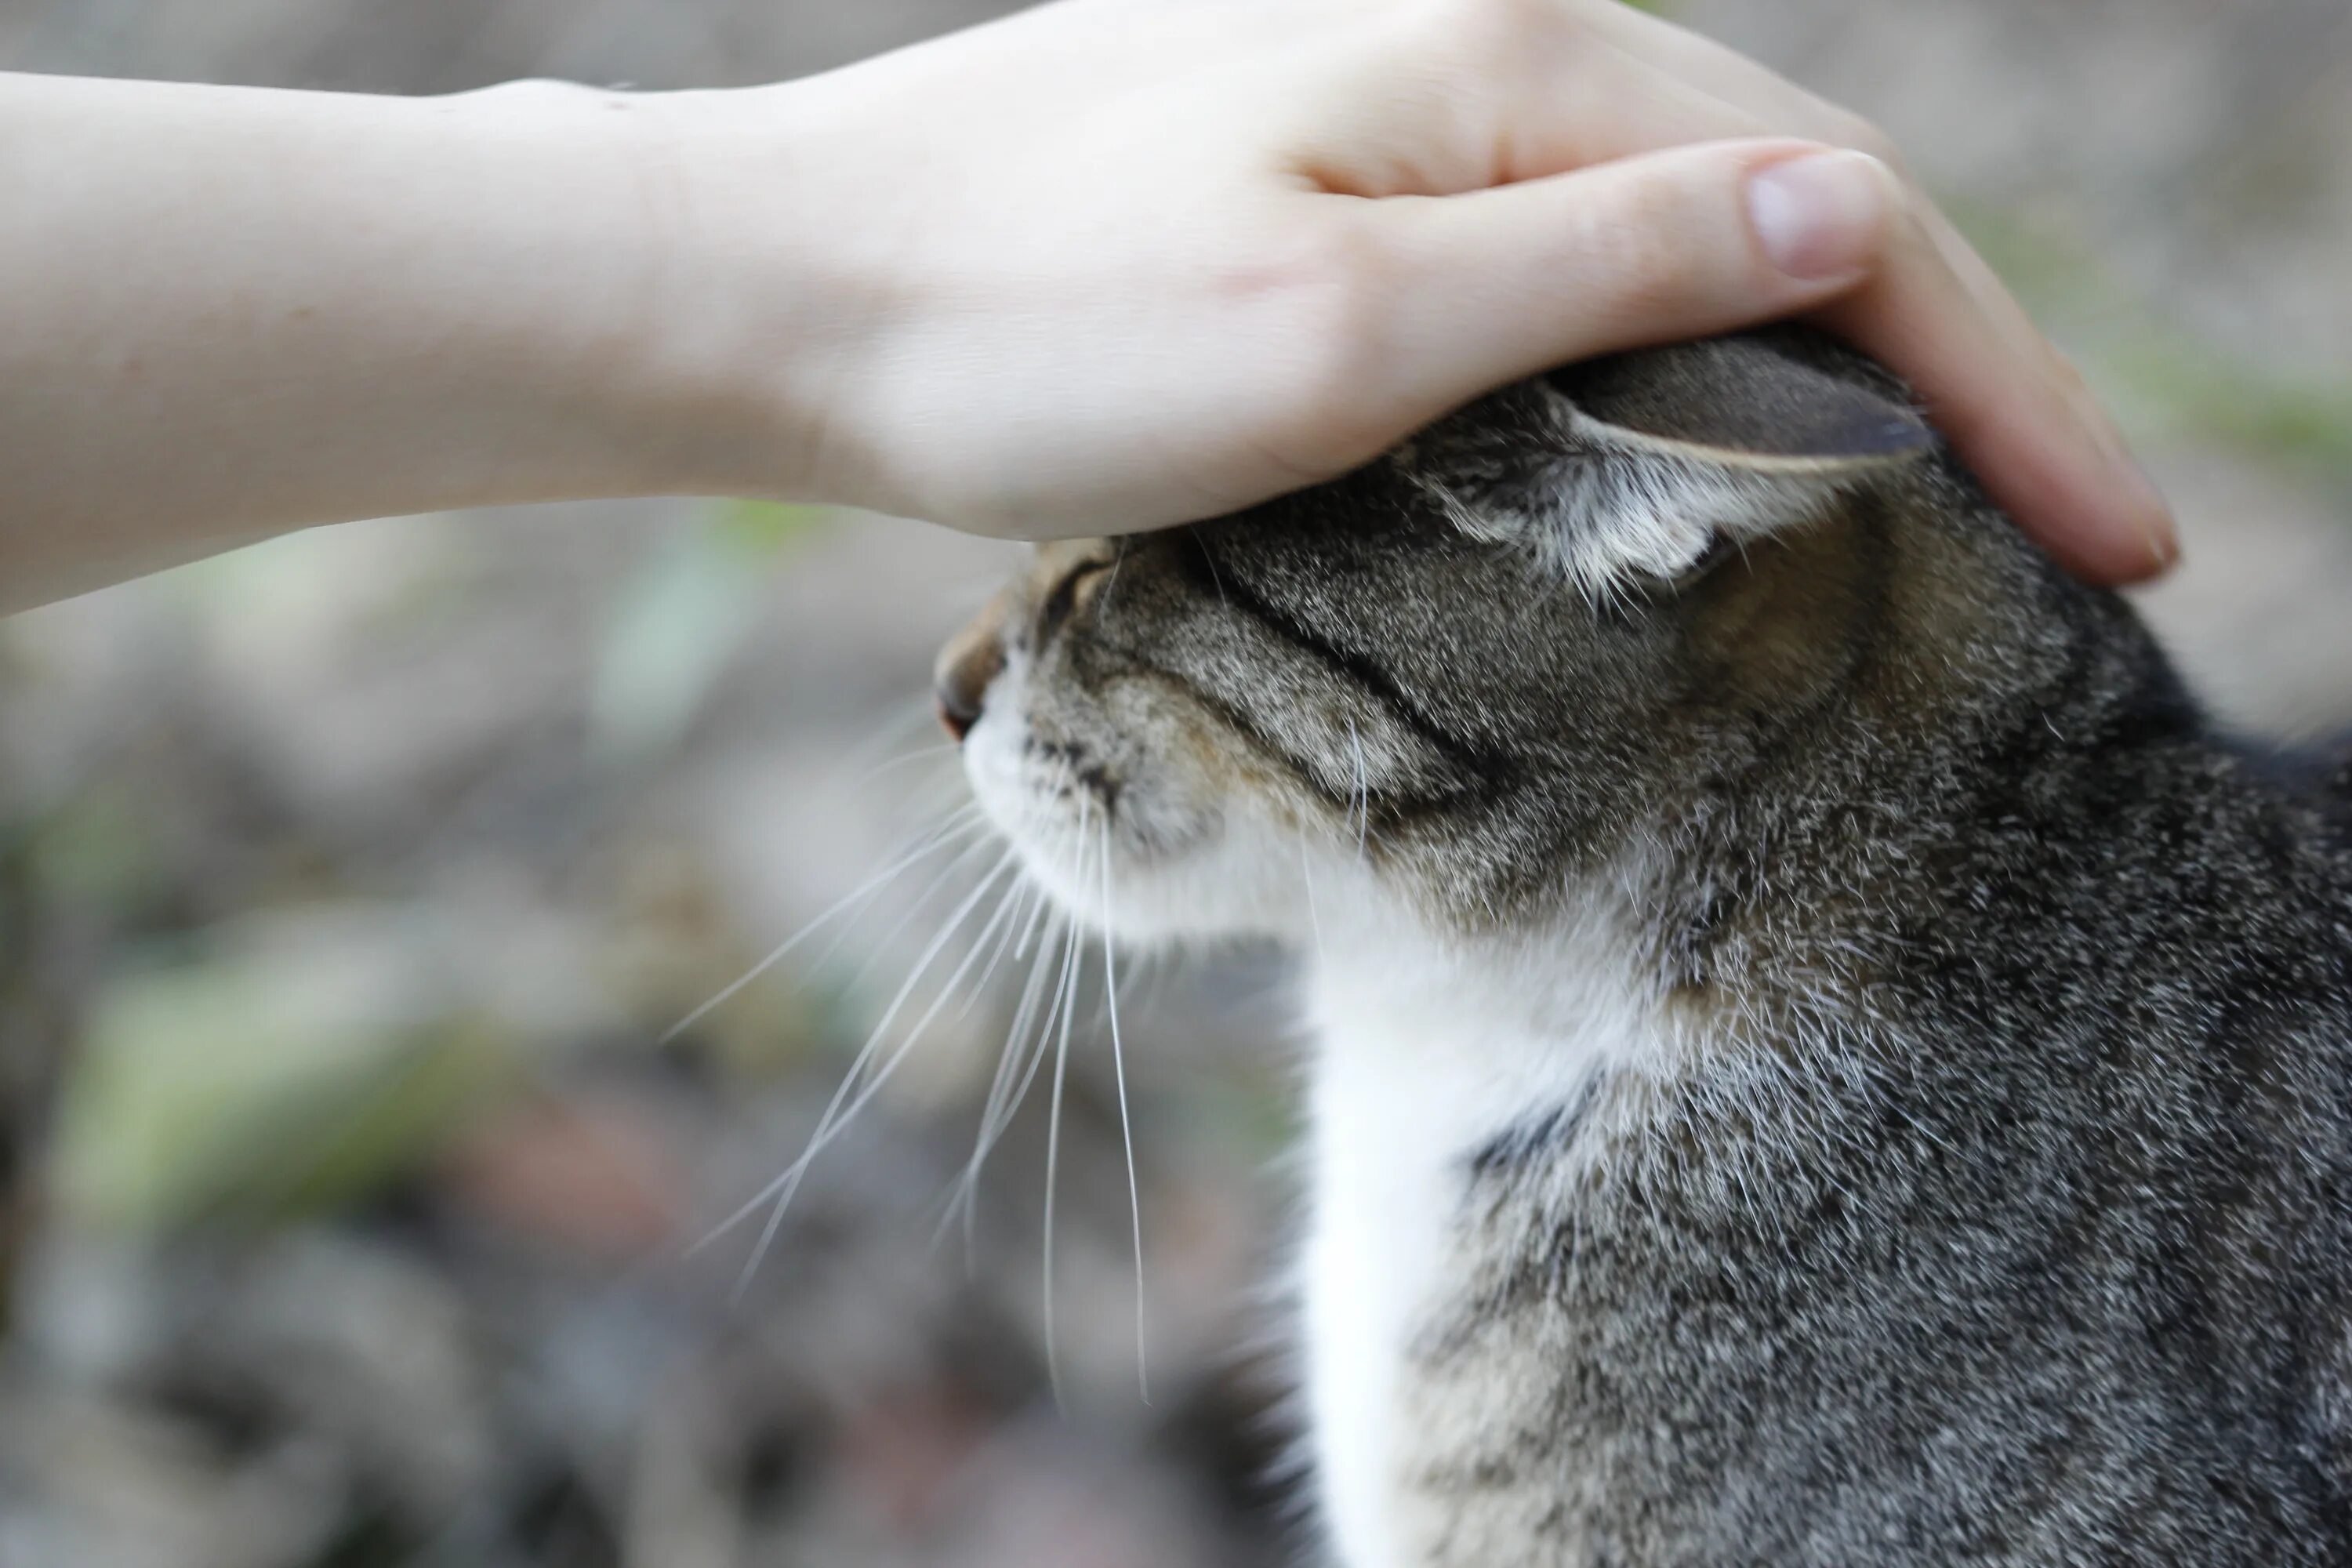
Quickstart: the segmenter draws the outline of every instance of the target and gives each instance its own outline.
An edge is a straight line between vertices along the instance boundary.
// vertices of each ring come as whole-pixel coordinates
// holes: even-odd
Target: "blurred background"
[[[934,948],[993,853],[966,838],[941,843],[671,1041],[662,1032],[949,821],[961,797],[924,698],[930,650],[1007,569],[1008,552],[899,522],[751,504],[646,501],[388,521],[306,535],[0,623],[0,1568],[624,1568],[828,1564],[1183,1568],[1283,1561],[1281,1375],[1270,1293],[1293,1201],[1281,1173],[1294,1058],[1276,955],[1244,954],[1120,977],[1142,1194],[1150,1401],[1141,1395],[1120,1132],[1092,956],[1078,1012],[1055,1223],[1054,1394],[1044,1289],[1045,1096],[1011,1121],[965,1220],[949,1212],[1036,947],[982,901]],[[1693,0],[1665,8],[1878,120],[2112,399],[2187,521],[2189,566],[2146,600],[2202,689],[2247,727],[2282,735],[2352,725],[2352,25],[2342,0]],[[754,82],[822,68],[1010,8],[975,0],[0,0],[0,63],[12,68],[417,93],[540,74],[648,88]],[[756,1268],[767,1211],[697,1247],[794,1162],[856,1052],[905,989],[887,1042],[929,1014],[919,1047],[810,1170]]]

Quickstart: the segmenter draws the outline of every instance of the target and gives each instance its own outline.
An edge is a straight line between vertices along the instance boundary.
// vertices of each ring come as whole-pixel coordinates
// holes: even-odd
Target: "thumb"
[[[1561,363],[1642,345],[1707,335],[1815,308],[1863,281],[1876,262],[1901,196],[1891,171],[1868,154],[1796,142],[1741,141],[1682,146],[1465,195],[1380,203],[1389,231],[1381,247],[1397,305],[1385,344],[1396,388],[1450,405]]]

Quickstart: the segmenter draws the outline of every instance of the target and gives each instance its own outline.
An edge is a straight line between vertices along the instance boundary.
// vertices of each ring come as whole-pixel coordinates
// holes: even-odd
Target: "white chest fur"
[[[1313,1220],[1303,1260],[1308,1405],[1323,1515],[1344,1568],[1417,1568],[1428,1530],[1402,1482],[1412,1461],[1412,1436],[1401,1418],[1410,1339],[1450,1289],[1452,1236],[1470,1156],[1503,1131],[1573,1099],[1586,1076],[1605,1063],[1660,1058],[1665,1045],[1655,1008],[1638,1000],[1622,945],[1596,929],[1502,956],[1439,959],[1375,942],[1318,966],[1311,991],[1311,1018],[1318,1038],[1311,1095]]]

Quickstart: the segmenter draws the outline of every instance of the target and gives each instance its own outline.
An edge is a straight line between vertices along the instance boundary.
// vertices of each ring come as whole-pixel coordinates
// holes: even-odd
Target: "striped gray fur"
[[[1059,759],[1034,807],[991,807],[1046,868],[1052,812],[1082,796],[1123,879],[1171,889],[1146,941],[1266,929],[1312,946],[1278,891],[1287,833],[1360,873],[1433,952],[1541,984],[1552,939],[1602,907],[1656,1050],[1612,1055],[1467,1141],[1444,1168],[1441,1280],[1397,1345],[1386,1563],[1422,1568],[1727,1568],[1743,1564],[2290,1565],[2352,1563],[2352,766],[2257,755],[2216,731],[2124,599],[2070,580],[2001,516],[1878,369],[1811,334],[1785,330],[1614,360],[1509,389],[1340,481],[1180,531],[1051,550],[942,666],[982,724],[1018,722],[1022,755]],[[1191,912],[1173,865],[1241,841],[1241,822],[1271,824],[1218,885],[1264,877],[1244,904]],[[1317,933],[1353,930],[1325,895]]]

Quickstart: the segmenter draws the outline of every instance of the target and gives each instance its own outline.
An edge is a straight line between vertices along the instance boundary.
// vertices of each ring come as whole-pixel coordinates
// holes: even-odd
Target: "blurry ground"
[[[686,1254],[802,1148],[849,1058],[988,859],[946,847],[667,1047],[658,1032],[872,873],[959,800],[921,700],[930,647],[989,588],[1005,553],[895,522],[649,502],[383,522],[317,534],[0,624],[0,1100],[24,1109],[5,1154],[24,1163],[11,1342],[0,1361],[0,1568],[375,1568],[379,1565],[1207,1565],[1276,1562],[1276,1511],[1254,1479],[1273,1454],[1254,1291],[1278,1249],[1287,1047],[1270,961],[1211,963],[1125,985],[1147,1243],[1150,1404],[1139,1397],[1124,1170],[1094,993],[1082,1010],[1055,1215],[1060,1406],[1048,1392],[1042,1288],[1043,1119],[1034,1102],[989,1168],[972,1237],[940,1226],[1028,962],[1007,956],[968,1007],[972,969],[892,1085],[818,1163],[740,1300],[736,1281],[759,1225]],[[2338,1],[1691,0],[1683,14],[1885,122],[2118,404],[2189,525],[2189,568],[2149,601],[2201,686],[2246,723],[2277,731],[2352,723],[2352,16]],[[539,73],[654,86],[757,80],[851,58],[1003,6],[928,0],[0,0],[0,62],[22,68],[430,91]],[[898,1021],[925,1014],[965,950],[953,941]]]

